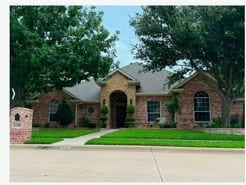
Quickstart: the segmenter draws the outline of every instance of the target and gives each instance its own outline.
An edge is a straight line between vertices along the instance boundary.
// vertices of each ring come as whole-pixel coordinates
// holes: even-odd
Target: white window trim
[[[193,97],[193,105],[194,113],[193,111],[194,121],[196,123],[207,123],[211,122],[212,118],[211,120],[211,108],[210,97],[208,94],[208,97]],[[195,98],[208,98],[209,102],[209,111],[195,111],[195,109],[194,102]],[[196,121],[195,113],[197,112],[209,112],[209,121]],[[206,91],[205,93],[207,94]]]
[[[147,101],[146,106],[146,122],[155,122],[153,121],[148,121],[148,102],[159,102],[159,103],[160,109],[159,107],[160,113],[159,111],[160,116],[159,119],[163,118],[162,117],[162,111],[161,106],[162,108],[161,103],[161,101],[157,100],[152,100],[154,101]]]

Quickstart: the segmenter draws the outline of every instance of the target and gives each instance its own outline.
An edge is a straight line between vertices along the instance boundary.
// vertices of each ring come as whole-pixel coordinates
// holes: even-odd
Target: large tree
[[[143,7],[143,14],[138,14],[132,19],[130,24],[135,28],[135,32],[141,42],[134,47],[135,57],[146,62],[146,68],[150,70],[160,70],[166,67],[176,67],[173,74],[170,79],[170,83],[184,78],[184,75],[195,71],[200,72],[200,71],[207,72],[217,80],[217,86],[208,83],[212,88],[218,92],[222,99],[222,111],[221,115],[224,126],[229,126],[229,119],[230,103],[236,98],[244,96],[244,52],[245,48],[244,43],[244,13],[245,11],[243,6],[153,6]]]
[[[112,35],[106,30],[102,24],[103,12],[96,12],[93,6],[89,11],[85,8],[77,6],[11,6],[10,9],[10,85],[16,91],[16,98],[11,102],[11,106],[23,106],[26,98],[31,95],[39,92],[48,91],[55,89],[60,89],[66,86],[72,86],[92,76],[96,79],[107,74],[113,61],[115,54],[114,44],[117,39],[117,33]]]

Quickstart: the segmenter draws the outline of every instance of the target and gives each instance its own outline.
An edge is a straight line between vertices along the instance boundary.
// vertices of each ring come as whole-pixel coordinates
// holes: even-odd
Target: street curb
[[[84,150],[96,150],[94,151],[103,150],[117,150],[122,151],[122,150],[146,152],[152,152],[150,151],[157,152],[176,152],[180,153],[185,152],[213,152],[217,153],[218,152],[239,153],[245,153],[245,149],[241,149],[231,148],[230,149],[226,148],[215,148],[195,147],[182,147],[152,146],[148,146],[118,145],[60,145],[38,144],[11,144],[9,149],[50,149],[71,150],[79,150],[83,151]]]

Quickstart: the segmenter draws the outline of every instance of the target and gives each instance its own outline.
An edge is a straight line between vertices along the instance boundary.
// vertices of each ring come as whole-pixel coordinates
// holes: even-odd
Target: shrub
[[[109,110],[107,105],[103,105],[100,110],[100,113],[104,114],[108,114]]]
[[[130,118],[126,118],[125,122],[125,126],[128,128],[130,128],[134,127],[134,123],[135,119],[132,117]]]
[[[208,127],[213,128],[222,128],[222,121],[221,117],[216,117],[218,118],[213,118],[212,121],[213,121],[211,125]]]
[[[134,105],[130,104],[129,104],[126,111],[127,111],[127,113],[132,115],[133,113],[134,115],[135,109]]]
[[[58,109],[56,115],[56,119],[60,124],[62,126],[66,126],[74,120],[74,113],[72,109],[67,103],[64,99],[61,104],[58,107]]]
[[[106,126],[106,123],[99,123],[98,126],[98,128],[106,128],[107,124]]]
[[[97,124],[92,122],[89,122],[88,124],[88,128],[96,128]]]
[[[50,124],[49,123],[45,123],[44,126],[45,128],[49,128],[50,126]]]
[[[131,103],[130,103],[127,108],[126,113],[127,111],[127,117],[125,121],[125,125],[127,128],[131,128],[134,127],[134,123],[135,119],[134,117],[135,109],[134,105]]]
[[[174,95],[173,100],[166,103],[166,107],[172,118],[172,121],[175,121],[175,115],[178,111],[179,109],[179,105],[178,100],[176,96],[177,95]]]
[[[177,124],[175,121],[167,121],[163,124],[159,124],[159,128],[176,128]]]
[[[43,125],[40,123],[34,123],[33,122],[32,127],[37,128],[37,127],[41,127]]]
[[[82,127],[86,127],[87,128],[90,122],[89,118],[88,118],[86,114],[81,120],[80,124]]]
[[[101,116],[100,119],[102,122],[102,123],[106,123],[104,122],[109,118],[106,116]]]
[[[240,121],[240,117],[237,113],[236,115],[232,115],[230,118],[230,127],[233,128],[238,128],[242,127]]]

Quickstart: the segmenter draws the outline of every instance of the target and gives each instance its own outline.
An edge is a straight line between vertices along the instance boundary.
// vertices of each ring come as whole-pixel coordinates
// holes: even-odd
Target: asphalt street
[[[19,146],[11,146],[10,151],[10,182],[245,182],[245,163],[244,150],[228,149],[226,150],[220,149],[164,147],[147,147],[125,146],[100,146],[64,147],[34,146],[23,147]]]

